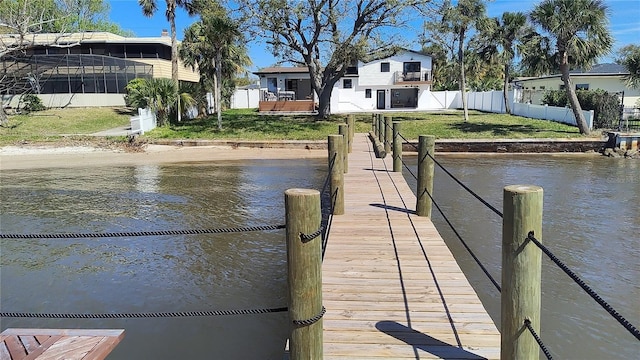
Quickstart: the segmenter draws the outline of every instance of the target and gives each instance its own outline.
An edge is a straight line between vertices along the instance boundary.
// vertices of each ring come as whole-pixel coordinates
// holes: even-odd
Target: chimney
[[[164,37],[168,37],[169,35],[169,33],[167,29],[162,29],[161,36]]]

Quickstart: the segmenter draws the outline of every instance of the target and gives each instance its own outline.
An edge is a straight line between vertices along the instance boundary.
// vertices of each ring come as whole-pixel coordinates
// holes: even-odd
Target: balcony
[[[398,71],[394,73],[394,85],[413,85],[432,84],[431,70],[424,70],[417,72],[406,72]]]

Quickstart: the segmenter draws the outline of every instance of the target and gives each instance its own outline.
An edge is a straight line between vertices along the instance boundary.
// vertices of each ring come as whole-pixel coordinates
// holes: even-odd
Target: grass
[[[90,134],[104,130],[129,125],[129,117],[133,115],[130,110],[123,108],[69,108],[67,109],[53,109],[27,114],[10,116],[8,126],[0,128],[0,144],[5,145],[20,142],[40,142],[59,141],[63,138],[85,139]]]
[[[259,115],[255,110],[229,110],[223,113],[223,131],[218,131],[216,117],[187,121],[180,124],[153,130],[144,136],[150,139],[232,139],[255,140],[276,140],[280,139],[319,140],[326,139],[327,134],[337,134],[337,124],[344,122],[344,116],[333,115],[328,121],[316,121],[313,117],[301,115]],[[474,111],[470,111],[470,122],[464,122],[461,111],[416,113],[387,113],[396,121],[402,121],[402,135],[409,139],[417,139],[419,135],[430,134],[440,139],[472,139],[513,138],[517,139],[528,138],[554,138],[583,137],[576,127],[554,122],[531,119],[503,114],[490,114]],[[357,114],[356,119],[356,132],[368,132],[371,127],[371,114]]]
[[[330,134],[337,134],[337,124],[344,122],[344,116],[335,115],[324,121],[316,121],[313,117],[306,115],[260,115],[253,109],[244,110],[228,110],[223,113],[223,131],[217,131],[217,120],[215,116],[185,121],[165,127],[155,129],[145,134],[142,139],[146,140],[163,139],[225,139],[248,140],[324,140]],[[425,112],[389,113],[385,115],[402,122],[402,135],[408,139],[417,139],[419,135],[431,134],[440,139],[484,139],[507,138],[513,139],[532,138],[582,138],[576,127],[549,121],[537,120],[502,114],[491,114],[474,111],[470,111],[470,122],[464,122],[461,111],[448,111],[446,112]],[[129,124],[130,110],[119,108],[70,108],[68,109],[53,109],[26,115],[11,116],[8,127],[0,127],[0,146],[23,141],[32,142],[55,142],[73,135],[77,138],[88,138],[88,134]],[[357,114],[356,119],[356,132],[368,132],[371,128],[371,114]]]

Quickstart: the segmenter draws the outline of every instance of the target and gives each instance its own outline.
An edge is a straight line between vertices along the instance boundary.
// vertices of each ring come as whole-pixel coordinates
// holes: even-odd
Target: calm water
[[[480,157],[438,157],[441,163],[466,184],[495,207],[502,211],[502,190],[506,185],[529,184],[541,186],[544,190],[543,239],[544,244],[578,274],[597,292],[635,326],[640,326],[640,184],[640,161],[591,157],[509,156],[497,155]],[[640,343],[543,254],[542,338],[556,359],[638,359],[640,352]],[[496,280],[500,283],[501,243],[501,219],[451,180],[449,176],[437,168],[433,195],[462,237],[488,268]],[[496,323],[500,323],[499,293],[477,266],[438,212],[434,209],[433,220]],[[404,175],[414,189],[415,181],[411,175]]]
[[[1,240],[1,310],[23,312],[128,313],[267,308],[286,306],[286,264],[284,231],[278,231],[239,234],[70,240]],[[322,160],[309,161],[256,161],[225,163],[215,166],[203,164],[5,171],[0,175],[2,200],[0,223],[4,233],[106,232],[233,227],[284,223],[284,190],[294,187],[321,188],[326,168]],[[2,319],[1,327],[126,328],[126,337],[109,359],[281,359],[287,335],[287,313],[261,315],[204,317],[199,318],[78,320]]]
[[[280,307],[286,304],[285,248],[283,231],[238,234],[83,240],[2,240],[0,248],[0,308],[4,311],[31,312],[112,312],[125,313],[262,308]],[[325,173],[325,160],[289,161],[256,161],[128,167],[92,167],[80,169],[48,169],[4,171],[0,172],[0,226],[4,233],[100,232],[229,227],[284,223],[283,190],[293,187],[321,188]],[[527,183],[543,186],[545,193],[544,242],[609,302],[634,324],[640,325],[640,213],[640,162],[595,157],[496,156],[467,158],[443,156],[442,163],[480,194],[500,209],[504,185]],[[175,359],[179,358],[254,359],[280,359],[287,333],[286,313],[260,315],[198,318],[78,320],[2,319],[1,327],[125,328],[128,334],[109,359]],[[542,335],[556,359],[636,359],[640,349],[636,340],[548,260],[544,258]],[[499,281],[501,219],[465,194],[439,171],[434,192],[437,200],[466,240]],[[433,219],[494,318],[499,323],[498,293],[484,277],[436,213]]]

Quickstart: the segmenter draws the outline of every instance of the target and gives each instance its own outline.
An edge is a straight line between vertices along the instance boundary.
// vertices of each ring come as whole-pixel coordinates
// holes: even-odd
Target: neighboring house
[[[6,56],[0,60],[0,78],[7,76],[13,78],[17,85],[1,95],[13,106],[17,106],[18,96],[26,91],[39,94],[46,106],[124,106],[125,87],[130,80],[137,78],[171,78],[171,39],[165,30],[160,37],[136,38],[128,38],[106,32],[77,33],[61,36],[57,34],[35,34],[33,40],[36,45],[24,54]],[[184,66],[179,62],[179,77],[180,81],[199,82],[198,72]],[[6,43],[11,35],[4,34],[1,40]],[[50,45],[56,37],[59,37],[55,45]]]
[[[338,81],[332,90],[331,101],[331,113],[341,113],[372,111],[386,109],[401,110],[429,110],[431,98],[430,89],[432,81],[432,60],[431,56],[408,50],[403,50],[393,56],[368,62],[358,62],[356,66],[348,68],[345,76]],[[304,108],[298,111],[312,111],[317,97],[312,90],[307,67],[268,67],[253,73],[259,76],[261,92],[259,111],[294,111]]]
[[[260,88],[259,111],[313,111],[315,107],[316,98],[312,89],[309,72],[307,67],[267,67],[253,73],[260,78]]]
[[[601,89],[611,93],[619,93],[622,98],[624,93],[623,102],[625,107],[633,107],[640,98],[640,89],[634,89],[627,86],[623,77],[629,74],[623,66],[618,64],[599,64],[594,66],[589,71],[575,70],[570,72],[571,80],[576,89],[591,90]],[[516,87],[522,90],[524,96],[518,101],[539,105],[546,90],[564,90],[564,84],[561,78],[561,74],[556,74],[537,77],[517,78],[513,82]]]
[[[337,113],[368,111],[391,109],[399,111],[406,110],[426,110],[431,97],[430,92],[432,81],[432,56],[409,50],[403,50],[395,55],[366,63],[358,62],[357,67],[351,69],[334,87],[331,98],[331,111]]]

